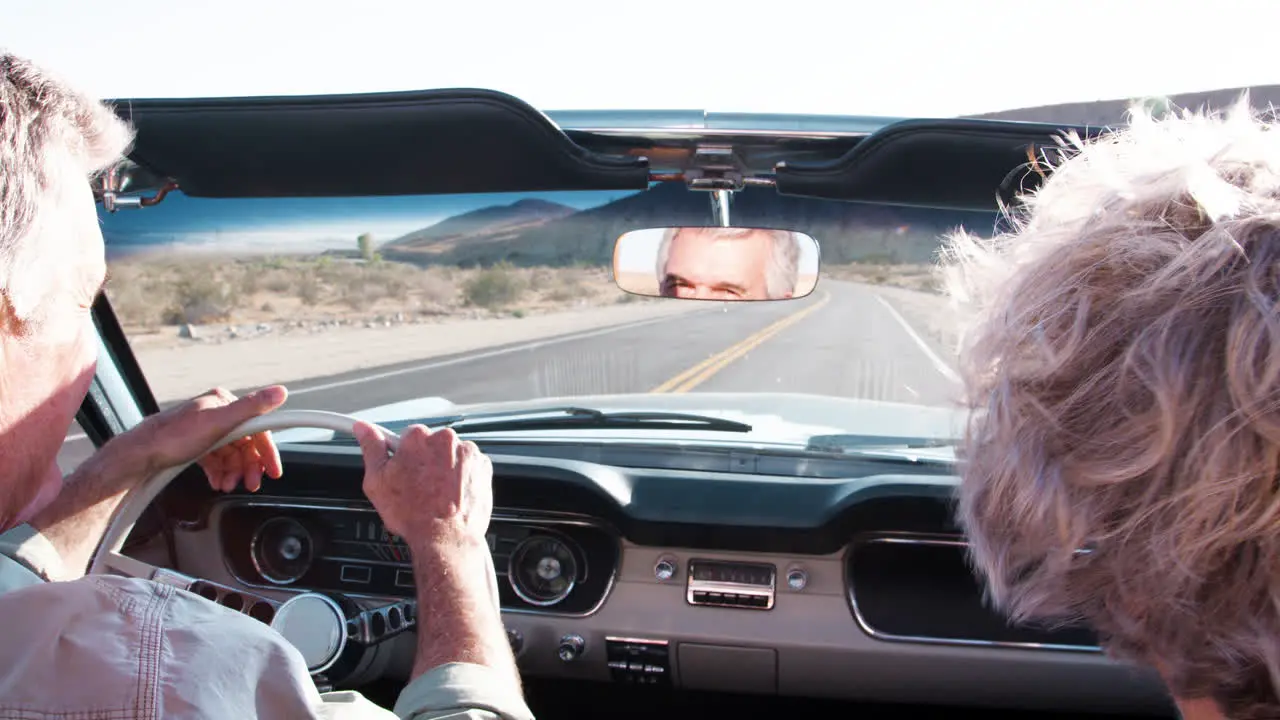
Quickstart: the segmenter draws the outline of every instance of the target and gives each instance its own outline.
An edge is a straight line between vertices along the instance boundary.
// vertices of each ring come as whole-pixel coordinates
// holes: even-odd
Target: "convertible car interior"
[[[945,447],[909,446],[876,454],[847,437],[806,447],[671,440],[616,441],[597,433],[574,438],[555,433],[477,432],[472,438],[494,461],[495,514],[488,534],[507,633],[537,717],[686,717],[816,713],[876,718],[979,709],[985,717],[1174,717],[1172,706],[1156,675],[1105,658],[1088,627],[1015,627],[987,606],[953,517],[954,457]],[[707,219],[778,228],[769,210],[782,202],[941,209],[995,219],[1000,205],[1039,181],[1062,133],[1095,133],[1093,128],[984,120],[916,119],[883,124],[853,118],[604,112],[542,113],[516,98],[480,89],[342,96],[116,101],[117,110],[138,129],[129,160],[103,178],[96,192],[104,213],[145,217],[179,194],[191,200],[427,196],[478,193],[678,190],[694,200],[673,210],[676,222]],[[198,468],[188,468],[143,510],[122,552],[159,569],[156,576],[268,624],[288,625],[322,688],[357,688],[388,708],[409,676],[415,647],[415,580],[404,542],[388,534],[361,490],[362,462],[355,440],[341,433],[291,434],[279,434],[285,475],[257,492],[214,493]],[[94,308],[107,359],[77,421],[96,444],[129,425],[131,415],[160,409],[111,301],[103,295]],[[345,624],[337,633],[299,602],[320,596]],[[717,402],[716,394],[674,394],[666,410],[692,410]],[[602,405],[577,396],[572,405]]]

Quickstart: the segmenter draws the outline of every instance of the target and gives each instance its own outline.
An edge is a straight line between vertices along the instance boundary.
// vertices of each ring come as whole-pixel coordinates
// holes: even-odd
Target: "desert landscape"
[[[268,333],[304,332],[329,326],[368,327],[533,316],[614,305],[655,304],[663,301],[623,291],[616,285],[609,267],[517,267],[501,264],[486,268],[421,267],[399,262],[335,260],[328,256],[197,259],[130,258],[111,262],[107,291],[117,316],[137,348],[178,345],[185,341],[218,343]],[[934,292],[931,266],[849,263],[822,267],[824,278]],[[811,293],[819,278],[807,274],[798,285],[801,294]]]
[[[641,302],[645,299],[616,288],[606,267],[519,268],[501,264],[486,268],[424,267],[375,259],[369,261],[319,256],[217,258],[184,256],[178,259],[161,256],[122,258],[111,262],[107,293],[125,329],[138,347],[171,346],[186,341],[216,343],[268,333],[307,332],[334,326],[373,328],[464,319],[518,318],[575,309]]]
[[[313,378],[568,334],[704,309],[707,305],[630,294],[615,285],[612,268],[616,238],[636,228],[698,223],[707,213],[705,196],[667,182],[641,192],[597,201],[562,198],[574,206],[542,197],[373,199],[356,209],[298,200],[275,200],[250,206],[239,200],[213,201],[181,197],[163,205],[171,214],[103,217],[110,271],[107,295],[160,401],[200,392],[209,377],[236,389],[300,375]],[[734,204],[742,226],[794,228],[819,240],[821,274],[802,277],[801,295],[828,280],[854,282],[898,294],[894,306],[923,332],[944,332],[947,324],[937,319],[943,306],[932,285],[931,264],[940,234],[961,224],[979,228],[990,223],[989,215],[866,206],[790,197],[749,187]],[[326,238],[328,226],[374,225],[397,212],[411,212],[410,229],[380,240],[370,231]],[[296,248],[254,239],[263,225],[273,232],[295,227]],[[415,220],[435,212],[433,221]]]

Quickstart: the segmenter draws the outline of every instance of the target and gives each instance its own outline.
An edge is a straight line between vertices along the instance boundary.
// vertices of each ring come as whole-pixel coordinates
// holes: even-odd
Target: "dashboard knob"
[[[662,581],[666,581],[674,577],[677,569],[674,561],[670,559],[664,558],[658,561],[654,568],[654,574],[657,580]]]
[[[560,640],[557,650],[557,655],[562,662],[571,662],[577,659],[583,652],[585,648],[585,641],[580,635],[565,635]]]
[[[523,646],[524,639],[522,634],[518,629],[508,628],[506,630],[507,637],[513,654],[519,654]]]
[[[807,573],[803,570],[799,568],[794,568],[789,571],[787,577],[787,583],[789,588],[794,591],[801,591],[807,586],[808,580]]]

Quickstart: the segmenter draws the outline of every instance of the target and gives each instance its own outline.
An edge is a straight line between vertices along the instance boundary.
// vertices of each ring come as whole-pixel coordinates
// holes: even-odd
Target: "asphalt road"
[[[811,296],[796,301],[708,305],[707,310],[447,357],[292,382],[281,379],[290,389],[289,408],[347,412],[422,396],[441,396],[458,403],[576,395],[643,392],[800,392],[924,404],[946,404],[957,397],[957,378],[939,351],[896,308],[870,288],[827,280]],[[93,447],[74,425],[58,459],[66,472],[92,453]]]

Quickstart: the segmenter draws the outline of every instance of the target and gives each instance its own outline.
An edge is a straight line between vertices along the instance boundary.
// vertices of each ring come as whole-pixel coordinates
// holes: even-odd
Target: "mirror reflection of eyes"
[[[712,227],[672,227],[640,230],[625,233],[616,241],[613,266],[615,281],[623,291],[644,296],[717,301],[755,301],[800,298],[811,294],[816,284],[819,259],[818,242],[808,235],[792,231],[766,228]]]
[[[686,299],[737,300],[745,299],[748,290],[742,286],[723,283],[718,283],[710,286],[697,283],[668,272],[663,282],[660,294],[665,297],[672,297]]]

